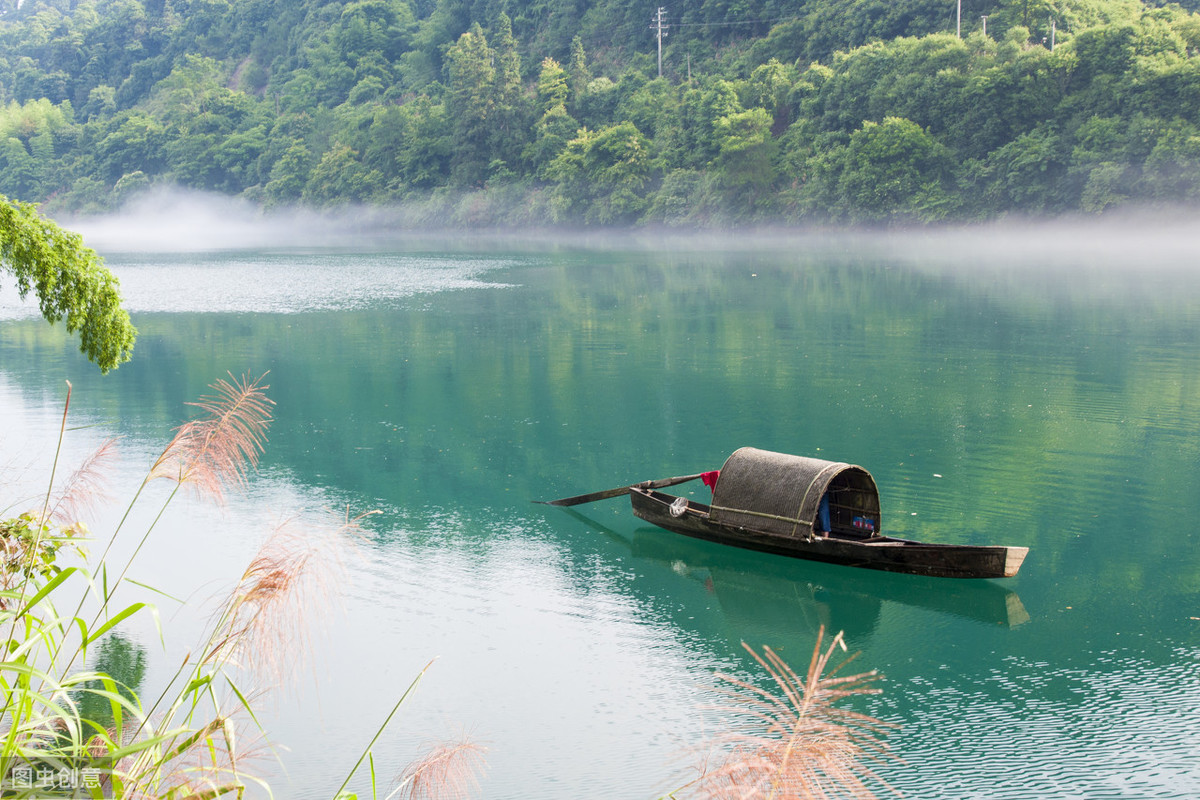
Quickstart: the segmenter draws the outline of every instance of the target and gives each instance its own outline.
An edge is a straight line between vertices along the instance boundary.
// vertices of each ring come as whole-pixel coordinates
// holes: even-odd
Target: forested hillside
[[[418,221],[460,224],[724,225],[746,223],[870,223],[986,219],[1008,214],[1096,213],[1120,206],[1189,204],[1200,198],[1200,18],[1189,4],[1158,6],[1133,0],[964,0],[958,37],[955,3],[942,0],[712,0],[664,7],[660,78],[655,4],[612,0],[355,0],[0,0],[0,193],[60,210],[105,211],[152,185],[174,185],[242,196],[268,205],[404,204]]]

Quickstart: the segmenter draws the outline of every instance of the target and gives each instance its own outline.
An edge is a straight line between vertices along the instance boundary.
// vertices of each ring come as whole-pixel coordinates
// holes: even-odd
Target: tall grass
[[[0,523],[0,627],[8,636],[0,665],[0,795],[7,797],[108,797],[189,800],[243,796],[251,785],[271,790],[248,766],[267,737],[256,719],[252,702],[260,688],[280,684],[301,661],[311,626],[339,582],[345,555],[358,537],[364,516],[347,514],[332,526],[283,523],[267,538],[229,594],[219,604],[198,645],[185,656],[159,695],[145,698],[102,671],[87,668],[91,651],[135,616],[150,615],[159,626],[156,608],[149,602],[118,603],[115,598],[142,549],[181,490],[221,503],[228,491],[243,486],[263,450],[273,410],[263,378],[229,378],[194,405],[200,415],[181,426],[145,474],[99,557],[64,566],[59,563],[60,549],[77,543],[84,528],[73,520],[102,490],[102,476],[113,447],[108,442],[59,487],[56,478],[70,404],[69,388],[51,474],[39,508]],[[174,485],[150,513],[152,520],[141,532],[128,531],[135,507],[151,502],[145,488],[162,479]],[[134,537],[129,557],[114,561],[116,541]],[[459,775],[473,774],[474,766],[449,756],[433,760],[444,765],[460,764]],[[433,775],[432,765],[418,774]]]
[[[772,648],[764,646],[761,653],[743,642],[743,646],[775,685],[772,690],[733,675],[718,673],[723,701],[715,710],[735,723],[712,741],[698,778],[668,796],[675,798],[685,797],[790,800],[836,798],[875,800],[883,794],[898,795],[870,766],[893,758],[883,738],[891,724],[838,705],[849,697],[879,693],[876,671],[847,675],[838,674],[855,656],[848,657],[830,669],[829,663],[837,650],[846,651],[843,635],[839,632],[825,647],[823,626],[818,634],[806,675],[798,675]]]

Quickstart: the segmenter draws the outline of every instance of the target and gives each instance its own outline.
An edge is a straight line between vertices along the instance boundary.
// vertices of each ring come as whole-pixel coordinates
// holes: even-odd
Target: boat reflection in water
[[[953,616],[988,625],[1015,627],[1031,619],[1016,592],[991,580],[949,581],[939,578],[860,569],[765,554],[673,534],[658,527],[635,528],[631,536],[613,530],[573,509],[565,509],[572,517],[628,548],[636,561],[654,563],[700,585],[716,600],[726,624],[736,631],[735,639],[770,641],[780,631],[816,630],[823,625],[829,630],[843,631],[850,642],[868,637],[878,625],[887,602]]]
[[[637,529],[629,543],[633,557],[668,564],[674,572],[701,581],[717,600],[723,612],[749,631],[760,627],[766,632],[802,627],[815,631],[819,626],[844,631],[849,641],[867,636],[876,628],[886,603],[895,603],[997,626],[1015,627],[1031,620],[1016,592],[993,581],[947,581],[937,578],[860,570],[855,568],[755,554],[725,546],[673,536],[655,527]]]

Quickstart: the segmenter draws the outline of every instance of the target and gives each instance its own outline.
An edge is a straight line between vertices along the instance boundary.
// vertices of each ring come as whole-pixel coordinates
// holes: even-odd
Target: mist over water
[[[635,229],[619,231],[517,230],[442,231],[411,227],[411,215],[403,208],[347,206],[329,210],[263,209],[243,200],[179,189],[157,189],[130,202],[121,214],[59,220],[107,259],[120,281],[127,309],[134,312],[177,311],[281,312],[356,309],[441,291],[505,286],[490,274],[538,256],[590,252],[675,252],[682,258],[728,254],[786,255],[851,266],[874,263],[972,284],[976,290],[1046,300],[1065,291],[1123,304],[1134,294],[1157,306],[1188,302],[1200,270],[1200,227],[1195,210],[1126,211],[1103,216],[885,230],[845,229],[692,231]],[[0,320],[37,315],[33,300],[19,301],[12,285],[0,283]],[[213,252],[227,254],[219,263],[210,263]]]
[[[1200,246],[1200,212],[1194,209],[1128,209],[1099,216],[1025,220],[1016,218],[973,225],[936,225],[890,229],[807,228],[803,229],[756,228],[739,230],[635,229],[613,231],[557,229],[442,229],[414,223],[412,213],[403,207],[345,205],[326,210],[287,208],[264,209],[248,201],[184,189],[157,188],[132,200],[116,215],[62,217],[57,222],[83,235],[85,242],[102,253],[185,253],[256,249],[310,250],[327,248],[409,251],[433,247],[443,252],[504,247],[534,251],[560,248],[701,251],[776,250],[827,255],[867,255],[911,264],[969,267],[983,265],[1020,270],[1025,264],[1044,268],[1047,261],[1071,267],[1105,264],[1137,269],[1195,267],[1195,254]]]

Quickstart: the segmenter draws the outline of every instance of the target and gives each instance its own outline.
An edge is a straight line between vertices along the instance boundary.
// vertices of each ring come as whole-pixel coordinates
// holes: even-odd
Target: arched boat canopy
[[[850,464],[796,456],[745,447],[729,456],[722,468],[713,491],[710,519],[723,524],[784,535],[808,538],[823,530],[821,500],[828,496],[828,529],[835,534],[866,538],[880,534],[880,504],[875,480],[865,469]]]

